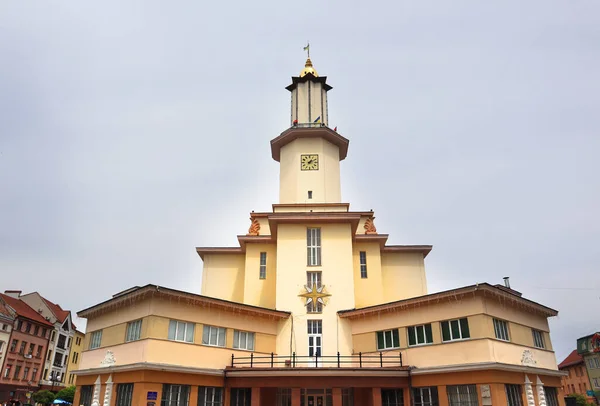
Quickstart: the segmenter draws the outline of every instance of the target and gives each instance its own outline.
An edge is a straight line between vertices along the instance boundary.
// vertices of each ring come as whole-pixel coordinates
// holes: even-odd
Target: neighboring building
[[[3,365],[4,359],[9,347],[8,346],[10,342],[10,337],[14,322],[15,318],[15,314],[10,307],[0,300],[0,367]],[[0,403],[2,400],[0,397]],[[1,385],[1,379],[0,382]]]
[[[600,332],[577,339],[577,353],[583,358],[589,379],[591,390],[593,390],[597,401],[600,401]]]
[[[280,163],[280,202],[269,212],[252,212],[249,233],[238,236],[239,247],[196,248],[204,263],[201,295],[153,285],[132,288],[77,313],[88,321],[74,404],[90,406],[93,400],[105,404],[125,406],[159,403],[163,406],[215,405],[348,406],[356,405],[473,406],[553,406],[564,405],[561,380],[549,334],[548,318],[557,315],[557,311],[525,298],[509,286],[481,283],[428,295],[424,262],[432,247],[428,245],[387,245],[388,235],[376,231],[373,211],[353,211],[341,200],[340,161],[346,158],[349,141],[328,126],[327,79],[318,75],[309,59],[301,73],[287,88],[291,93],[291,127],[271,141],[272,158]]]
[[[562,387],[565,394],[580,394],[590,398],[589,400],[594,400],[594,397],[589,397],[587,393],[590,388],[589,384],[589,380],[586,367],[583,358],[577,352],[577,350],[573,350],[558,366],[559,370],[569,373],[568,376],[562,376]]]
[[[83,349],[85,334],[77,330],[75,330],[74,338],[72,343],[69,357],[69,361],[66,373],[66,382],[67,386],[76,385],[76,375],[72,372],[78,369],[80,357]]]
[[[7,401],[12,398],[23,402],[27,399],[27,395],[39,389],[39,382],[42,372],[50,335],[53,325],[47,321],[33,309],[24,302],[6,294],[0,294],[0,301],[15,314],[15,318],[6,355],[2,367],[0,378],[0,401]],[[9,291],[8,294],[16,294]]]
[[[71,315],[70,311],[63,310],[60,305],[53,303],[36,292],[23,295],[19,293],[19,299],[25,302],[31,307],[35,309],[48,321],[54,325],[54,329],[51,333],[48,351],[44,368],[44,373],[41,379],[41,384],[45,389],[58,390],[66,386],[66,373],[69,360],[70,348],[75,332],[75,327],[71,320]]]

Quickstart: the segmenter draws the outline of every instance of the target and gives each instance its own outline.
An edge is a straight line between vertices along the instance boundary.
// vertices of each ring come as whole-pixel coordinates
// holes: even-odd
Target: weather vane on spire
[[[308,41],[307,40],[307,45],[302,49],[305,51],[307,51],[307,58],[310,59],[310,48],[309,50],[310,45]]]

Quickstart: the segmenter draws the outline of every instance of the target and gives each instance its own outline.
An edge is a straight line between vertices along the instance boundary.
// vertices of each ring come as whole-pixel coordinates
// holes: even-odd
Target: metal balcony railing
[[[232,354],[231,359],[231,367],[268,368],[286,368],[309,367],[348,368],[397,368],[403,366],[402,353],[386,353],[380,352],[376,354],[371,353],[367,354],[341,355],[338,351],[337,355],[329,356],[297,356],[294,351],[291,356],[282,356],[273,354],[255,356],[252,352],[249,356],[239,357]]]

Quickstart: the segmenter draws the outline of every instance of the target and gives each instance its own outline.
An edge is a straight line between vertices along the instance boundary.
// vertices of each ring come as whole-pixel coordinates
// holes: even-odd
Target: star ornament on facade
[[[319,287],[305,286],[306,292],[299,295],[301,297],[306,298],[305,306],[307,306],[311,303],[320,303],[325,306],[324,298],[331,296],[332,295],[325,292],[325,284]]]

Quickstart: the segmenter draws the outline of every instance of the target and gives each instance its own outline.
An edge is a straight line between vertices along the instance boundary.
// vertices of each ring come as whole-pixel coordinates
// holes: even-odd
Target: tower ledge
[[[292,127],[283,132],[277,137],[271,141],[272,158],[279,163],[280,159],[280,151],[282,147],[299,138],[322,138],[339,148],[339,157],[340,161],[346,158],[349,144],[349,140],[339,134],[328,127],[324,126],[319,127],[311,127],[307,128],[297,127]]]

